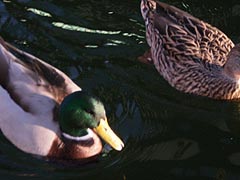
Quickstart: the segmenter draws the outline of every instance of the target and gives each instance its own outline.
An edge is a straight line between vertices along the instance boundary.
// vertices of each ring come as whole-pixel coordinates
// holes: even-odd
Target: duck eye
[[[84,110],[89,114],[90,114],[94,116],[95,115],[94,111],[87,109]]]

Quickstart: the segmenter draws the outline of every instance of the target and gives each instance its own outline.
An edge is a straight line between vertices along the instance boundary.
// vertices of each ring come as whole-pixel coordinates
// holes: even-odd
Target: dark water
[[[180,93],[172,88],[159,76],[154,67],[142,64],[137,61],[137,57],[144,53],[147,47],[144,35],[145,30],[139,9],[140,0],[123,0],[119,1],[109,0],[48,0],[44,1],[24,0],[5,0],[0,2],[0,32],[4,39],[52,64],[65,72],[83,89],[87,90],[100,97],[106,106],[110,124],[125,142],[126,147],[122,152],[108,151],[109,147],[105,146],[105,152],[98,161],[84,166],[79,165],[69,166],[57,163],[53,163],[24,153],[18,150],[1,135],[0,140],[0,173],[1,179],[30,179],[34,178],[51,179],[156,179],[166,180],[179,179],[215,179],[222,180],[227,179],[236,180],[240,179],[240,104],[236,102],[217,101]],[[236,42],[240,42],[240,2],[236,0],[220,0],[202,1],[186,0],[182,1],[174,0],[164,1],[173,4],[218,27]]]

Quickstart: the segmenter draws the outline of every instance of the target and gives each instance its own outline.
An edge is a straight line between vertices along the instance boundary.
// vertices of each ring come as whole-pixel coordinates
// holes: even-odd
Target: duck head
[[[124,145],[120,138],[114,133],[108,124],[106,115],[104,107],[101,101],[94,97],[82,91],[77,91],[65,97],[59,108],[59,123],[63,138],[81,146],[81,143],[93,139],[92,144],[89,148],[98,149],[95,153],[91,151],[91,155],[95,155],[99,153],[99,148],[96,146],[100,146],[100,150],[102,147],[102,145],[97,143],[101,142],[97,139],[99,135],[106,143],[107,143],[117,151],[121,151]],[[81,157],[88,158],[88,154],[79,156]]]

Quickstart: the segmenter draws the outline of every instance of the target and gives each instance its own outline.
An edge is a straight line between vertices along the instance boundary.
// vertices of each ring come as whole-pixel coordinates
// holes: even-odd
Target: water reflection
[[[92,0],[84,1],[44,1],[38,2],[29,0],[0,1],[0,10],[1,14],[0,25],[1,34],[6,40],[27,51],[41,58],[68,73],[72,79],[84,89],[100,97],[105,104],[110,124],[124,141],[126,148],[120,153],[112,151],[108,146],[104,146],[104,152],[98,161],[84,166],[67,166],[31,156],[21,152],[14,147],[1,135],[0,140],[0,173],[4,179],[15,178],[26,178],[39,177],[43,178],[76,179],[82,178],[95,179],[152,179],[160,178],[165,179],[199,179],[220,178],[231,179],[239,179],[240,145],[239,103],[210,100],[205,98],[183,94],[170,87],[159,75],[153,67],[141,64],[135,60],[147,49],[144,26],[139,9],[139,1],[120,1],[106,0],[96,1]],[[171,0],[165,1],[181,8],[219,27],[237,42],[239,38],[240,27],[239,25],[238,2],[233,1],[184,1]]]

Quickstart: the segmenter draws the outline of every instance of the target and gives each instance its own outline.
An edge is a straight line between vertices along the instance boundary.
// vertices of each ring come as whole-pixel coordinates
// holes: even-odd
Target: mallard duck
[[[149,56],[144,58],[153,62],[154,65],[158,71],[169,84],[179,90],[184,92],[217,99],[236,99],[240,98],[240,45],[236,45],[221,31],[207,23],[198,19],[187,13],[177,8],[164,3],[153,0],[141,0],[141,11],[146,27],[146,36],[147,42],[150,47],[151,52]]]
[[[102,151],[102,144],[99,136],[115,149],[121,151],[124,145],[120,139],[111,129],[108,124],[104,107],[102,102],[98,99],[81,90],[69,77],[59,70],[37,58],[25,52],[20,50],[6,42],[1,37],[0,42],[0,102],[0,128],[5,137],[13,144],[21,150],[28,153],[56,159],[85,159],[95,157]]]

